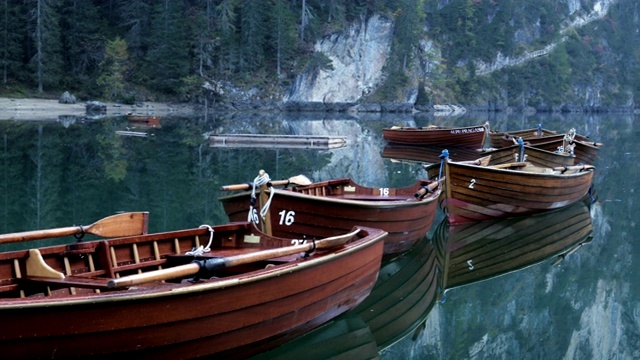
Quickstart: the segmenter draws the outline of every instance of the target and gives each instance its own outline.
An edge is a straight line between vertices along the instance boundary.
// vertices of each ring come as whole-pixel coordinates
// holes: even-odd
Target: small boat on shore
[[[475,161],[448,161],[446,155],[440,166],[439,173],[444,174],[446,199],[441,203],[447,214],[450,224],[534,214],[561,208],[576,202],[589,193],[592,185],[595,167],[591,165],[583,165],[548,167],[535,165],[530,162],[514,162],[504,163],[504,160],[493,160],[492,156],[486,156]],[[435,165],[426,170],[432,175],[435,171]]]
[[[141,125],[147,127],[160,127],[160,119],[158,116],[148,115],[141,114],[127,113],[127,118],[130,123],[137,125]]]
[[[444,127],[431,125],[426,127],[407,127],[395,126],[383,129],[383,138],[391,143],[426,146],[441,146],[446,148],[455,147],[482,148],[489,130],[488,122],[483,125],[460,127]]]
[[[308,179],[304,182],[292,182],[295,186],[277,189],[273,186],[266,186],[271,182],[266,172],[262,171],[254,181],[249,183],[223,186],[222,191],[242,191],[219,198],[230,221],[253,221],[261,226],[264,231],[275,236],[302,239],[313,237],[333,236],[352,228],[355,224],[380,228],[390,233],[385,240],[385,254],[399,253],[410,249],[430,228],[437,210],[437,200],[440,194],[440,182],[431,180],[419,180],[414,185],[400,188],[380,187],[365,187],[348,178],[341,178],[312,183]]]
[[[383,254],[383,241],[386,231],[356,225],[347,233],[327,238],[306,237],[306,241],[268,236],[258,230],[249,221],[174,231],[75,243],[0,253],[0,348],[5,359],[61,358],[113,358],[118,356],[173,359],[212,356],[223,358],[245,358],[276,346],[319,326],[360,304],[369,294],[377,278]]]

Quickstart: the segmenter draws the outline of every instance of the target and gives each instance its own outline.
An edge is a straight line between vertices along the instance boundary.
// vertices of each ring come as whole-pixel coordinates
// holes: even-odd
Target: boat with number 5
[[[369,294],[376,281],[382,259],[385,231],[358,225],[337,236],[327,238],[307,237],[307,242],[291,245],[292,239],[271,237],[261,232],[249,221],[222,225],[91,241],[22,250],[0,252],[0,347],[3,357],[9,359],[59,358],[114,358],[118,356],[175,359],[215,356],[221,358],[245,358],[270,349],[325,323],[360,304]]]
[[[441,192],[440,182],[431,180],[420,180],[411,186],[396,188],[381,187],[377,188],[361,186],[348,177],[312,183],[296,184],[279,190],[274,186],[266,186],[269,182],[268,174],[262,172],[250,183],[222,186],[223,191],[243,190],[240,192],[219,198],[230,221],[242,221],[251,220],[259,224],[265,232],[282,237],[303,239],[314,237],[333,236],[349,229],[356,224],[380,228],[390,233],[385,240],[384,248],[385,254],[399,253],[412,248],[415,243],[425,235],[430,228],[438,208],[437,200]]]

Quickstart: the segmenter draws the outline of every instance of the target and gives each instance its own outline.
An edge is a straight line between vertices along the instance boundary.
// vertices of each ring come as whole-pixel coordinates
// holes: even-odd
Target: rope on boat
[[[206,247],[200,246],[196,248],[194,248],[190,251],[186,252],[185,255],[189,255],[198,256],[208,252],[210,252],[213,238],[214,232],[213,228],[209,225],[204,224],[206,225],[202,225],[198,228],[208,228],[210,235],[209,241]]]
[[[268,174],[264,170],[260,170],[258,176],[254,179],[252,188],[251,199],[248,217],[248,221],[252,221],[255,223],[257,223],[253,217],[255,203],[257,198],[256,193],[256,188],[268,184],[271,180]],[[265,219],[272,199],[275,193],[275,189],[271,187],[269,198],[266,203],[262,205],[260,212],[261,218]]]

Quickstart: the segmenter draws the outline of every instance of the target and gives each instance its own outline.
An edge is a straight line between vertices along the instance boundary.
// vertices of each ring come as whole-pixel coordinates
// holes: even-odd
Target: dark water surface
[[[150,211],[150,231],[172,230],[228,221],[216,197],[224,195],[219,186],[251,181],[262,168],[275,180],[303,174],[315,181],[347,176],[367,186],[394,187],[411,184],[425,175],[420,164],[383,157],[382,128],[394,125],[475,125],[489,121],[492,129],[507,130],[535,128],[537,124],[562,132],[572,128],[605,145],[596,163],[595,187],[598,199],[588,208],[592,229],[589,239],[559,261],[557,255],[508,275],[475,281],[446,291],[431,283],[433,270],[442,275],[443,250],[442,213],[423,241],[411,252],[386,263],[379,282],[389,281],[375,295],[378,306],[348,313],[310,335],[268,354],[263,358],[325,358],[339,354],[355,359],[367,357],[429,359],[567,359],[640,358],[640,284],[638,278],[637,214],[640,209],[635,191],[640,181],[638,119],[632,115],[510,116],[467,115],[454,118],[411,117],[355,118],[346,116],[237,114],[218,117],[162,118],[160,127],[151,128],[130,123],[122,117],[70,122],[0,120],[0,233],[88,224],[119,211]],[[205,135],[211,133],[249,133],[347,136],[347,146],[339,149],[251,148],[212,147]],[[558,214],[527,225],[540,232],[556,223]],[[0,245],[0,250],[18,248],[24,244]],[[393,316],[372,316],[372,312],[381,310]],[[521,225],[507,225],[502,228],[506,232]]]

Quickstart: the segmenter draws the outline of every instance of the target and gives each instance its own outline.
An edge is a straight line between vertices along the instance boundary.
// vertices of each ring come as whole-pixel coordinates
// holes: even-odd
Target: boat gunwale
[[[336,252],[328,250],[320,256],[315,258],[301,259],[277,265],[268,269],[255,270],[248,272],[227,277],[222,279],[206,280],[202,283],[194,284],[176,284],[170,287],[166,286],[147,289],[133,286],[119,291],[104,292],[97,294],[82,295],[75,298],[71,297],[67,298],[62,297],[48,298],[19,298],[4,300],[0,300],[0,312],[15,309],[62,307],[92,304],[135,301],[178,296],[219,290],[234,286],[239,286],[255,282],[278,277],[318,266],[355,253],[382,242],[389,233],[381,229],[359,226],[355,226],[368,232],[367,236],[346,244]],[[129,291],[139,289],[137,293],[129,293]],[[261,272],[254,276],[250,275],[256,272]]]

